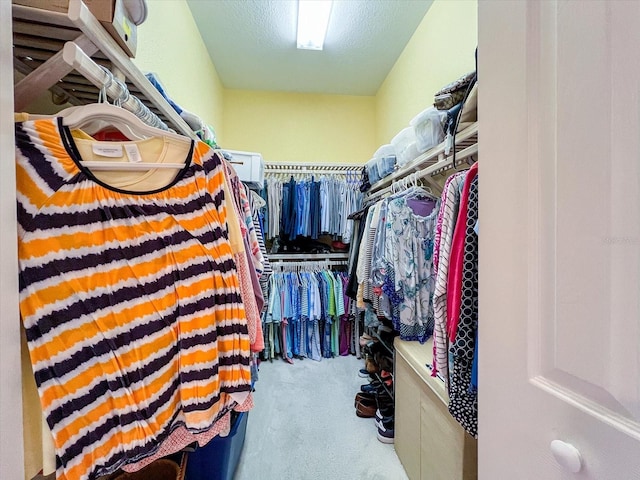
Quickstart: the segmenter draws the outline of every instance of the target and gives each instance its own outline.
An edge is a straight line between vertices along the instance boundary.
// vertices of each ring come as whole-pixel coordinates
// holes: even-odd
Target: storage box
[[[423,153],[441,143],[444,139],[444,130],[443,125],[447,117],[446,111],[441,111],[431,107],[421,112],[411,120],[410,125],[413,127],[416,138],[416,146],[419,153]]]
[[[397,156],[397,163],[399,166],[403,166],[418,157],[419,153],[416,146],[416,136],[413,127],[407,127],[397,134],[391,141],[391,143],[395,148]]]
[[[107,31],[117,42],[129,56],[135,57],[137,46],[137,27],[129,18],[124,7],[122,0],[83,0],[83,2],[96,19],[100,22]],[[67,13],[69,8],[69,0],[12,0],[14,4],[63,13]]]
[[[108,18],[111,14],[111,20],[102,20],[97,17],[104,27],[130,57],[135,57],[137,46],[137,27],[129,18],[122,0],[104,1],[106,0],[89,0],[88,2],[85,0],[91,11],[98,11],[101,18]]]
[[[251,188],[258,189],[262,189],[264,185],[264,162],[261,154],[257,153],[231,150],[223,150],[232,156],[230,162],[236,171],[240,180],[245,183]]]
[[[365,167],[370,185],[373,185],[381,179],[378,170],[378,159],[373,157],[370,161],[366,162]]]
[[[227,437],[216,437],[203,447],[189,454],[189,458],[187,464],[187,471],[185,480],[231,480],[235,473],[243,447],[245,437],[248,418],[248,412],[240,412],[235,420]]]
[[[391,174],[395,170],[396,164],[396,152],[394,147],[390,144],[380,146],[374,154],[374,159],[377,159],[377,171],[378,175],[381,179]]]
[[[377,158],[378,171],[378,175],[379,175],[381,179],[386,177],[395,171],[396,163],[396,158],[395,154],[390,156],[385,156]]]

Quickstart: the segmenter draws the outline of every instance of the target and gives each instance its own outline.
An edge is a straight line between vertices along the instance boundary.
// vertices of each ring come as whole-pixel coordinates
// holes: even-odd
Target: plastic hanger
[[[138,140],[157,137],[163,137],[190,146],[192,140],[182,135],[152,127],[144,123],[132,113],[120,107],[104,103],[96,103],[78,107],[72,107],[59,112],[58,116],[63,117],[63,125],[71,129],[81,129],[89,125],[96,125],[96,122],[116,128],[129,138],[133,140]],[[101,161],[82,161],[81,165],[90,169],[109,170],[146,170],[160,168],[181,169],[185,167],[185,163],[156,163],[146,162],[132,163]]]

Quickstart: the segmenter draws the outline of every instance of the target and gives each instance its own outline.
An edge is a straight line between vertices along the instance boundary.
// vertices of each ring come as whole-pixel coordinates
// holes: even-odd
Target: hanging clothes
[[[273,239],[277,237],[287,241],[292,241],[300,237],[316,240],[322,235],[328,235],[346,244],[351,241],[353,230],[353,220],[347,218],[351,212],[360,208],[363,196],[355,181],[345,179],[343,173],[332,177],[327,175],[320,177],[306,175],[300,179],[293,176],[284,182],[275,177],[267,176],[267,186],[264,193],[267,206],[268,228],[268,238]]]
[[[355,275],[347,289],[364,318],[366,327],[390,321],[402,340],[416,340],[424,343],[433,334],[433,361],[432,376],[443,376],[449,393],[449,412],[468,433],[477,437],[478,343],[478,311],[477,304],[478,282],[477,266],[478,254],[478,163],[466,171],[453,173],[446,181],[441,195],[438,199],[416,186],[378,201],[359,211],[360,222],[356,223],[349,257],[355,266]]]
[[[367,214],[360,243],[356,268],[358,283],[356,298],[357,305],[365,314],[365,325],[371,327],[378,326],[378,317],[390,318],[402,339],[424,342],[431,336],[434,327],[433,294],[435,287],[435,273],[433,267],[433,253],[437,215],[439,210],[439,199],[435,198],[419,187],[415,187],[405,192],[382,200],[372,205]]]
[[[40,398],[55,443],[59,477],[85,479],[110,474],[129,463],[151,456],[174,429],[184,425],[189,433],[207,435],[234,408],[249,400],[251,387],[249,334],[227,223],[224,187],[225,171],[220,155],[203,143],[192,144],[183,158],[186,167],[165,187],[149,191],[112,187],[81,165],[80,143],[59,118],[16,123],[16,152],[19,235],[20,307]]]
[[[264,317],[265,321],[265,343],[276,342],[270,336],[272,331],[279,333],[282,346],[281,355],[286,361],[297,357],[308,358],[318,361],[322,358],[330,358],[341,354],[340,344],[350,344],[350,339],[341,338],[341,335],[349,334],[353,329],[341,326],[341,322],[349,322],[350,318],[347,314],[350,304],[349,299],[344,294],[344,286],[348,281],[348,273],[324,269],[313,271],[274,272],[270,281],[268,307]],[[265,354],[265,359],[272,359],[278,352],[274,349]],[[275,330],[269,325],[276,325]]]

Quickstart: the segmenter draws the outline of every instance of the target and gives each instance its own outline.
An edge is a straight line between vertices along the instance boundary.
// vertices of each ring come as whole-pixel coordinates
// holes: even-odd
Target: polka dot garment
[[[477,438],[477,414],[478,410],[477,391],[470,388],[477,327],[478,327],[478,237],[474,229],[478,218],[478,177],[472,181],[469,192],[468,207],[466,226],[462,283],[462,299],[459,322],[455,340],[450,350],[453,361],[453,368],[451,374],[449,411],[469,434]]]

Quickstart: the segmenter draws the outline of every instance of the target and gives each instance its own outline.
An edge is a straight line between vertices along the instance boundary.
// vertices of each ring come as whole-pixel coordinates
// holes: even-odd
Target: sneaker
[[[376,413],[375,420],[374,418],[375,423],[378,428],[383,430],[388,429],[384,426],[386,425],[388,426],[393,425],[394,420],[393,413],[391,416],[383,417],[379,418],[379,410],[377,410]]]
[[[376,419],[377,429],[377,437],[380,442],[388,444],[394,444],[394,422],[393,417],[389,419],[383,419],[379,424]]]
[[[358,376],[362,378],[367,378],[369,377],[369,373],[366,368],[363,368],[358,371]]]
[[[361,391],[367,393],[373,393],[377,392],[379,388],[381,389],[382,387],[380,382],[376,381],[369,382],[371,383],[361,385],[360,388]]]
[[[376,418],[377,420],[381,420],[385,418],[393,417],[394,413],[394,407],[392,403],[391,405],[382,406],[384,405],[379,406],[377,410],[376,411]]]

